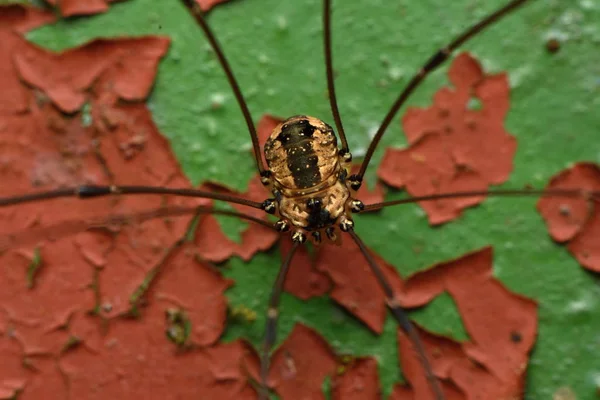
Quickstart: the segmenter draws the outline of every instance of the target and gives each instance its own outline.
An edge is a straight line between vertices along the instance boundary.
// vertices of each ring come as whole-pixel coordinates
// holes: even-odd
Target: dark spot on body
[[[284,124],[281,129],[281,132],[276,139],[281,142],[284,146],[296,144],[301,141],[306,140],[312,137],[316,128],[306,119],[300,119]]]
[[[307,219],[308,225],[306,228],[308,230],[316,230],[331,226],[335,223],[335,219],[333,219],[328,211],[322,207],[323,199],[321,198],[315,198],[316,201],[312,202],[313,206],[309,210],[309,215]]]

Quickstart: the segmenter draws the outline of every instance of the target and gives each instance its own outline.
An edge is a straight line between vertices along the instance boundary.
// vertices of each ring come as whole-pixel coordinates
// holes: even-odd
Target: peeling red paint
[[[272,357],[271,366],[269,374],[269,386],[282,398],[287,400],[302,399],[325,399],[322,388],[325,378],[334,374],[337,362],[336,357],[329,345],[320,337],[316,331],[301,324],[296,324],[293,331],[281,346],[275,352]]]
[[[227,302],[223,292],[234,283],[224,278],[211,266],[197,261],[195,257],[195,247],[190,243],[174,251],[165,262],[165,267],[160,272],[155,284],[151,286],[146,297],[160,308],[177,307],[183,309],[191,321],[192,329],[190,344],[205,346],[215,343],[224,331],[227,312]]]
[[[445,291],[454,299],[470,338],[468,342],[458,343],[446,338],[435,336],[421,330],[420,335],[428,350],[435,374],[446,381],[451,381],[453,387],[463,393],[466,398],[520,398],[524,388],[526,367],[537,333],[537,304],[531,300],[507,290],[500,281],[492,276],[492,248],[485,248],[451,261],[439,264],[425,271],[417,273],[406,280],[400,299],[405,306],[414,307],[426,304],[439,294]],[[422,369],[415,356],[407,357],[413,351],[411,344],[403,334],[399,334],[400,361],[417,399],[433,398],[423,374],[409,372]]]
[[[88,0],[84,1],[78,0],[46,0],[46,2],[57,8],[63,17],[69,17],[79,15],[91,15],[105,12],[109,9],[109,5],[112,3],[124,0]]]
[[[424,306],[443,292],[448,292],[455,301],[472,340],[462,344],[443,337],[438,337],[421,330],[420,334],[430,355],[436,375],[449,383],[443,386],[449,399],[470,398],[475,395],[485,398],[491,393],[501,396],[517,396],[522,392],[526,365],[537,333],[537,306],[533,301],[508,291],[492,274],[492,250],[488,248],[448,262],[439,264],[426,271],[413,275],[403,283],[394,268],[375,255],[378,263],[397,292],[401,303],[408,308]],[[351,242],[340,247],[328,246],[320,247],[316,260],[317,268],[330,276],[333,283],[331,297],[362,321],[375,332],[381,333],[386,316],[385,298],[363,257]],[[396,387],[394,398],[409,398],[422,399],[433,398],[420,362],[407,338],[399,332],[400,355],[402,367],[411,387]]]
[[[78,0],[46,0],[46,2],[58,9],[61,15],[65,17],[92,15],[106,12],[112,3],[120,2],[126,0],[88,0],[84,1]],[[195,0],[205,12],[222,3],[227,2],[231,0]]]
[[[200,6],[203,11],[208,11],[214,7],[222,3],[225,3],[231,0],[195,0]]]
[[[206,260],[214,262],[221,262],[235,255],[246,261],[250,260],[256,252],[267,250],[275,244],[279,237],[279,233],[272,229],[250,222],[247,228],[241,233],[241,242],[238,243],[228,238],[221,230],[215,217],[211,215],[203,215],[197,227],[195,240],[200,256]],[[204,188],[213,191],[232,195],[259,202],[265,201],[268,195],[257,174],[249,183],[247,192],[238,193],[220,184],[212,182],[206,182]],[[267,215],[261,210],[232,204],[238,211],[262,219],[268,220]]]
[[[99,39],[74,49],[61,53],[53,53],[28,43],[24,42],[21,50],[12,52],[11,56],[21,79],[32,86],[41,90],[59,108],[66,113],[73,113],[79,111],[86,101],[91,101],[88,91],[93,86],[99,92],[96,101],[102,106],[113,105],[118,98],[136,102],[145,99],[151,89],[159,61],[166,53],[169,43],[169,39],[157,37],[148,37],[137,39],[117,39],[111,40]],[[108,123],[118,117],[104,114],[111,112],[100,107],[98,116],[106,117]]]
[[[52,13],[35,7],[15,4],[9,5],[0,5],[0,36],[11,30],[19,33],[23,33],[42,25],[53,22],[56,18]],[[3,37],[3,39],[0,43],[4,42],[7,37]]]
[[[413,196],[469,190],[485,190],[491,184],[499,184],[507,180],[512,168],[512,161],[516,148],[516,140],[505,131],[503,124],[509,105],[509,90],[508,79],[505,74],[485,75],[477,61],[465,52],[453,61],[448,74],[454,88],[442,88],[435,94],[433,106],[425,109],[409,108],[402,120],[409,146],[405,149],[387,149],[377,175],[386,183],[397,188],[405,188]],[[423,202],[419,203],[427,214],[431,224],[440,224],[458,217],[463,209],[480,203],[484,197],[471,197]],[[481,110],[471,110],[469,103],[474,98],[481,102]]]
[[[324,295],[330,291],[332,283],[327,275],[316,268],[313,255],[310,254],[306,246],[301,246],[296,252],[284,284],[284,290],[303,300],[307,300],[313,297]],[[279,247],[281,254],[282,262],[291,249],[293,243],[287,235],[283,235],[279,241]]]
[[[382,332],[387,312],[384,293],[377,281],[359,248],[346,236],[340,246],[327,245],[319,248],[316,258],[316,268],[328,275],[333,283],[333,288],[330,295],[335,301],[364,323],[373,331],[377,333]],[[401,285],[401,280],[395,269],[376,254],[372,255],[392,285],[398,289]]]
[[[85,346],[81,346],[62,357],[59,364],[68,382],[71,397],[92,399],[120,398],[126,395],[159,398],[196,398],[200,395],[205,398],[224,399],[256,399],[256,391],[249,385],[246,362],[247,355],[252,351],[248,345],[238,341],[201,350],[178,351],[168,345],[162,329],[163,315],[146,315],[143,324],[138,321],[121,321],[113,325],[98,349],[90,349]]]
[[[566,243],[568,249],[583,267],[592,271],[600,272],[600,250],[597,244],[597,239],[600,235],[600,199],[544,197],[538,201],[537,207],[546,222],[550,236],[557,242]],[[597,164],[587,163],[579,163],[559,173],[552,178],[546,189],[579,189],[600,192],[600,168]]]
[[[470,398],[452,382],[448,380],[448,370],[456,363],[462,360],[468,363],[473,363],[462,355],[461,344],[442,336],[436,336],[418,327],[419,335],[429,352],[435,375],[443,379],[439,380],[447,400],[465,400]],[[395,384],[389,400],[424,400],[433,399],[423,368],[415,356],[412,345],[408,339],[402,332],[398,331],[399,362],[402,366],[403,374],[409,385]],[[473,369],[483,369],[473,364]],[[489,398],[485,396],[481,398]]]
[[[12,326],[6,325],[0,329],[0,352],[2,359],[2,363],[0,363],[0,399],[12,399],[17,393],[25,388],[28,376],[27,371],[22,368],[22,360],[23,356],[18,341],[12,337]]]
[[[381,399],[380,383],[377,368],[377,361],[373,358],[369,358],[354,359],[349,366],[345,366],[343,371],[338,371],[332,381],[332,399],[337,400],[355,400]]]
[[[40,398],[42,389],[58,394],[68,389],[72,398],[110,398],[116,393],[144,393],[148,390],[164,391],[165,397],[178,384],[193,394],[205,383],[207,392],[219,398],[255,398],[255,393],[247,381],[247,371],[240,366],[235,374],[233,360],[244,358],[249,349],[227,345],[178,357],[176,346],[165,337],[164,312],[169,307],[183,308],[192,323],[190,346],[206,346],[215,343],[224,330],[227,305],[223,293],[231,283],[194,257],[196,250],[191,243],[173,250],[163,264],[165,254],[185,232],[189,217],[148,221],[140,224],[104,226],[69,237],[41,235],[26,247],[5,250],[1,256],[0,300],[8,322],[2,324],[3,336],[2,359],[15,358],[14,375],[2,373],[1,393],[20,391],[19,398]],[[31,192],[31,186],[46,189],[79,183],[106,184],[128,183],[190,187],[164,138],[159,134],[143,102],[151,89],[158,62],[166,51],[168,41],[160,38],[127,39],[111,41],[100,40],[60,54],[53,54],[29,44],[15,33],[2,31],[4,55],[15,62],[3,65],[2,83],[12,90],[2,92],[0,118],[7,127],[0,143],[4,156],[2,174],[4,195]],[[125,215],[134,210],[155,210],[163,206],[203,204],[208,202],[189,199],[164,199],[159,196],[131,196],[124,198],[61,201],[59,214],[55,202],[25,205],[0,211],[1,228],[4,234],[51,226],[67,221],[97,221],[98,212]],[[221,365],[215,354],[232,348],[220,376],[211,376],[209,370]],[[39,252],[39,264],[33,288],[27,288],[27,270]],[[140,320],[126,320],[121,317],[131,312],[134,305],[140,315]],[[33,360],[34,374],[22,365],[22,359]],[[188,374],[179,368],[187,362]],[[118,103],[120,99],[129,100],[129,104]]]

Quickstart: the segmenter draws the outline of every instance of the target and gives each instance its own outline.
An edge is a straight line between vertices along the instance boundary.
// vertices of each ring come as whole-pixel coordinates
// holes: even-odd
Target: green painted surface
[[[357,217],[357,230],[371,247],[405,274],[491,244],[495,251],[495,273],[510,289],[539,301],[539,336],[528,371],[525,399],[550,399],[559,386],[572,386],[579,399],[597,399],[596,389],[600,384],[600,289],[598,277],[583,271],[565,249],[549,240],[532,199],[490,199],[482,206],[469,211],[458,221],[433,230],[416,206],[395,207],[377,215]],[[550,176],[577,160],[600,162],[600,5],[593,0],[567,1],[535,0],[465,46],[481,60],[489,72],[508,71],[512,86],[511,107],[506,126],[519,139],[514,172],[505,187],[543,186]],[[177,1],[132,0],[114,5],[109,14],[61,22],[29,34],[32,41],[55,50],[70,48],[99,36],[158,34],[170,36],[173,42],[167,59],[162,62],[150,105],[161,131],[168,136],[188,176],[195,182],[211,178],[241,190],[254,172],[245,125],[235,100],[201,32]],[[420,1],[336,1],[333,26],[339,104],[352,149],[357,156],[366,149],[370,136],[401,87],[429,55],[465,27],[505,1],[457,0],[452,2],[429,0]],[[305,113],[331,121],[325,89],[321,41],[321,8],[319,0],[242,0],[218,8],[208,17],[239,79],[256,122],[263,112],[283,116]],[[388,318],[383,336],[375,336],[324,297],[306,302],[284,295],[279,339],[285,338],[298,320],[318,329],[340,352],[377,355],[384,393],[389,393],[392,383],[400,379],[393,324]],[[236,259],[228,263],[226,275],[236,279],[237,285],[228,292],[232,305],[242,304],[258,311],[259,317],[255,324],[231,326],[225,340],[243,336],[257,343],[262,334],[267,297],[280,260],[279,250],[258,255],[248,265]],[[448,298],[442,298],[423,311],[412,315],[429,329],[464,337],[456,309]],[[409,101],[410,105],[429,105],[432,94],[446,82],[446,67],[432,76]],[[398,122],[393,123],[371,167],[376,167],[385,147],[404,143]],[[563,40],[561,51],[554,55],[547,54],[544,45],[550,34]],[[211,105],[215,102],[223,104],[216,110]],[[389,193],[389,200],[401,196]]]

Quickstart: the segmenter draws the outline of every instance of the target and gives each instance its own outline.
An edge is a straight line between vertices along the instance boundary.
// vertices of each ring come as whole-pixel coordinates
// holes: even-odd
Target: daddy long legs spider
[[[420,62],[418,57],[412,54],[410,60],[405,60],[392,52],[390,48],[397,48],[397,43],[388,44],[388,50],[384,50],[383,53],[373,53],[366,51],[363,53],[359,53],[353,51],[354,47],[349,47],[354,45],[354,43],[348,44],[349,50],[346,50],[348,55],[350,56],[344,57],[343,53],[338,56],[338,51],[342,52],[346,44],[339,44],[340,51],[338,48],[338,43],[335,38],[340,34],[334,34],[334,43],[336,43],[335,52],[335,60],[339,60],[336,64],[341,60],[344,61],[340,67],[335,69],[339,72],[341,82],[344,78],[342,77],[347,74],[346,89],[338,88],[338,93],[344,90],[344,93],[356,93],[356,90],[361,90],[361,88],[352,83],[357,81],[359,75],[354,75],[360,72],[364,73],[369,71],[378,70],[387,75],[386,79],[388,82],[381,81],[381,77],[374,78],[373,83],[366,89],[371,92],[375,90],[383,97],[383,100],[379,99],[373,104],[366,104],[364,103],[360,106],[356,106],[351,103],[355,100],[348,96],[348,103],[352,110],[355,106],[360,113],[356,115],[360,115],[359,121],[353,121],[354,129],[346,128],[346,132],[365,132],[367,131],[378,123],[380,117],[378,112],[385,108],[387,104],[391,103],[393,97],[397,95],[396,93],[389,94],[388,92],[394,92],[388,88],[393,85],[392,82],[396,79],[402,80],[406,82],[409,76],[417,69]],[[379,233],[376,235],[367,233],[369,232],[378,232],[378,229],[382,229],[382,227],[377,225],[376,219],[381,218],[381,215],[378,216],[368,216],[363,219],[367,220],[364,228],[357,228],[360,234],[360,229],[364,229],[364,235],[373,238],[373,242],[367,244],[374,247],[378,252],[383,251],[388,251],[390,256],[386,255],[386,259],[393,260],[402,260],[401,263],[408,265],[412,264],[416,266],[417,264],[424,265],[430,264],[435,261],[439,261],[462,254],[466,251],[471,250],[489,242],[485,240],[481,241],[474,239],[474,242],[468,241],[465,243],[463,239],[458,239],[459,244],[448,244],[446,249],[435,249],[445,252],[445,257],[437,254],[437,256],[429,254],[430,250],[426,249],[422,251],[414,251],[415,254],[406,254],[406,249],[403,250],[391,248],[396,245],[392,242],[379,241],[374,238],[383,236]],[[501,201],[497,199],[488,202],[486,206],[480,208],[484,210],[472,210],[467,213],[481,211],[486,217],[493,212],[487,210],[492,206],[494,217],[498,221],[506,220],[510,215],[527,215],[525,210],[529,210],[529,214],[534,214],[530,211],[533,209],[531,205],[532,203],[525,200],[503,200]],[[308,30],[307,37],[311,37],[311,26],[312,28],[313,37],[315,32],[318,33],[320,14],[320,8],[313,4],[310,14],[314,20],[315,24],[307,26],[303,26],[300,28],[292,28],[292,26],[297,27],[293,22],[303,18],[295,17],[297,16],[290,11],[286,11],[283,8],[278,18],[273,18],[273,23],[279,30],[279,32],[284,32],[284,34],[279,34],[278,39],[285,43],[285,37],[282,41],[281,36],[285,34],[288,30],[294,34],[299,33],[304,29]],[[260,103],[261,100],[254,100],[255,97],[258,97],[258,92],[264,87],[268,87],[268,83],[271,78],[275,79],[278,77],[271,77],[264,73],[262,75],[259,70],[258,76],[255,73],[254,81],[250,84],[251,75],[247,75],[247,72],[239,71],[239,73],[235,67],[236,75],[243,75],[240,79],[242,89],[250,98],[251,104],[251,108],[260,107],[261,104],[253,105],[252,101],[256,101]],[[304,74],[304,78],[301,77],[297,78],[293,76],[289,77],[287,82],[292,82],[278,90],[282,94],[287,97],[292,97],[291,94],[302,90],[298,88],[297,82],[309,82],[312,80],[318,81],[322,75],[316,67],[310,63],[310,68],[306,71],[302,71],[304,68],[298,68],[302,72],[291,71],[296,68],[288,68],[284,71],[279,71],[276,73],[294,74],[299,73]],[[187,57],[187,53],[192,53],[199,47],[199,42],[203,40],[198,31],[193,29],[188,27],[185,31],[181,30],[180,37],[181,42],[178,40],[174,40],[174,46],[177,45],[182,42],[191,43],[189,47],[185,45],[187,48],[185,54],[180,50],[178,53],[175,46],[174,48],[171,61]],[[237,113],[237,109],[232,105],[233,101],[233,97],[229,97],[228,101],[231,106],[223,107],[216,114],[206,111],[210,109],[210,106],[203,110],[201,105],[195,111],[201,114],[207,115],[205,125],[210,126],[211,121],[217,117],[219,117],[219,126],[224,128],[219,129],[219,136],[221,131],[227,131],[227,124],[231,123],[226,121],[233,118],[228,118],[228,115],[233,115]],[[229,184],[236,184],[226,179],[231,175],[231,171],[226,168],[221,168],[223,164],[223,158],[220,156],[205,164],[206,170],[210,171],[211,165],[214,170],[209,173],[214,175],[213,177],[219,178],[219,181],[227,182]],[[296,64],[303,60],[298,60],[299,57],[294,57],[293,54],[298,54],[297,50],[291,53],[290,57],[282,56],[278,57],[275,51],[278,47],[274,47],[272,51],[259,52],[256,56],[257,60],[267,65],[272,64],[277,65],[278,60],[288,58],[294,60]],[[542,13],[541,7],[539,7],[533,11],[529,11],[528,15],[526,11],[521,10],[517,12],[512,16],[501,23],[503,24],[507,23],[511,27],[518,27],[514,29],[527,32],[527,28],[519,27],[519,22],[525,27],[529,26],[522,20],[527,18],[527,16],[537,13]],[[393,232],[396,237],[399,233],[403,239],[405,234],[401,232],[397,232],[398,221],[404,221],[409,217],[400,215],[397,210],[402,207],[395,207],[385,212],[383,215],[390,216],[391,220],[396,221],[396,224],[390,225],[383,229],[387,232]],[[470,49],[474,49],[478,52],[485,52],[488,47],[493,47],[493,42],[495,37],[497,42],[501,41],[496,39],[507,32],[501,28],[496,28],[497,32],[494,34],[494,29],[487,31],[479,37],[484,37],[488,35],[489,44],[485,46],[481,45],[481,50],[477,46],[477,41],[472,48],[470,44],[468,47]],[[426,248],[428,246],[423,245],[429,241],[423,237],[422,231],[426,226],[422,218],[414,215],[414,219],[419,221],[422,226],[411,232],[419,232],[420,237],[418,240],[413,238],[408,240],[411,245],[407,245],[408,248],[416,249],[420,247]],[[588,145],[587,148],[578,148],[571,150],[569,148],[569,155],[564,155],[564,160],[571,161],[585,159],[591,159],[593,155],[586,156],[591,150]],[[225,50],[229,57],[234,57],[232,64],[236,65],[235,58],[239,57],[237,63],[243,65],[244,65],[244,58],[247,54],[247,49],[245,53],[241,51],[236,55],[236,51],[229,51],[227,47],[230,46],[229,42],[235,42],[234,37],[228,38],[225,33],[225,36],[221,41],[225,41]],[[272,106],[266,108],[272,110],[273,114],[282,115],[292,115],[298,112],[299,106],[298,108],[293,100],[290,104],[284,105],[278,108]],[[539,168],[545,171],[539,179],[539,183],[537,180],[533,182],[537,186],[542,186],[549,176],[558,171],[558,169],[552,161],[554,160],[546,160],[549,164]],[[302,108],[303,111],[310,115],[327,115],[326,105],[327,103],[325,100],[322,107],[315,110],[315,105]],[[182,117],[178,121],[183,124],[187,124],[187,129],[193,130],[197,131],[198,127],[204,124],[197,122],[191,114],[190,114],[185,122]],[[444,236],[457,236],[461,238],[461,232],[466,229],[464,224],[462,228],[444,227],[442,231],[445,232]],[[521,180],[516,179],[511,187],[517,187],[521,186],[525,183],[532,183],[531,171],[527,171],[526,173],[523,173]],[[221,86],[221,90],[211,90],[211,96],[205,96],[204,99],[211,99],[216,103],[222,101],[220,95],[215,95],[215,91],[220,94],[227,93],[227,86]],[[520,79],[526,82],[525,83],[519,82],[519,85],[515,85],[514,90],[524,86],[525,88],[519,89],[526,93],[534,84],[521,76],[518,76],[514,79]],[[363,45],[369,46],[369,41],[367,40],[370,36],[368,35],[374,35],[379,32],[374,29],[373,25],[366,24],[375,32],[365,32],[364,36],[359,35],[364,41]],[[210,20],[212,24],[219,34],[219,26],[229,26],[224,24],[226,23],[219,20],[219,13],[217,12],[214,17],[215,21]],[[447,23],[451,24],[457,33],[459,25],[463,27],[469,25],[468,21],[473,21],[475,18],[467,18],[462,25],[455,21],[447,21]],[[349,133],[349,138],[352,149],[352,141],[354,140],[358,143],[353,147],[366,147],[367,141],[365,136],[365,140],[361,141],[355,138]],[[322,90],[315,90],[315,93],[311,94],[310,101],[314,101],[314,103],[319,103],[318,99],[322,100],[322,96],[318,95],[323,93]],[[522,142],[522,136],[527,136],[526,134],[519,132],[518,126],[514,129],[509,129],[510,132],[518,135],[520,149],[523,145]],[[239,152],[231,155],[229,159],[231,164],[237,164],[235,157],[242,159],[245,155],[245,152]],[[346,16],[353,12],[358,14],[357,10],[350,8],[345,10],[338,6],[336,9],[336,15],[346,12]],[[555,59],[550,58],[540,50],[538,61],[543,60],[547,63],[556,62]],[[510,48],[510,38],[517,38],[518,37],[516,32],[510,32],[509,38],[503,38],[502,43]],[[157,90],[156,97],[158,97],[161,90],[167,90],[164,85],[172,85],[172,83],[167,82],[166,77],[162,84],[162,89],[160,86],[160,80]],[[256,37],[255,35],[252,39],[256,41],[264,40],[262,29],[257,29]],[[494,57],[493,49],[491,55],[486,57],[496,60],[501,59],[502,51],[497,49],[496,50],[497,52]],[[497,262],[501,265],[514,264],[514,260],[510,261],[506,261],[508,258],[503,261],[502,256],[500,256],[500,261]],[[488,227],[497,225],[499,222],[494,223],[491,219],[483,222],[484,226]],[[514,111],[516,107],[514,103],[511,106],[511,113],[516,112],[522,113],[518,115],[527,115],[525,111]],[[255,21],[260,21],[261,15],[255,14],[248,14],[247,19],[251,15],[253,15],[252,20]],[[161,31],[167,32],[168,23],[160,22]],[[388,132],[385,138],[395,137],[399,136],[398,132]],[[75,23],[75,28],[78,24],[87,25],[94,24],[93,20],[88,22],[81,21]],[[311,42],[311,49],[320,46],[320,42],[314,40]],[[526,77],[531,76],[529,70],[517,70]],[[431,88],[434,83],[429,80],[421,91],[426,91],[428,86]],[[407,12],[409,7],[407,6],[401,10],[398,10],[397,16]],[[538,108],[534,111],[531,111],[531,115],[536,115],[535,118],[542,113]],[[424,50],[419,49],[418,53],[424,52],[422,59],[426,59],[429,51],[425,52]],[[501,243],[509,243],[515,241],[504,237],[504,240],[500,240]],[[166,114],[161,114],[158,110],[157,115],[157,119],[166,118]],[[428,35],[433,34],[435,30],[435,26],[430,28],[427,32]],[[547,240],[545,236],[536,235],[536,240]],[[384,5],[374,5],[370,7],[375,11],[378,7],[385,8]],[[238,126],[235,129],[237,136],[243,136],[238,133],[243,129]],[[520,129],[523,131],[539,130],[530,128],[526,125],[523,125],[528,129],[522,128]],[[515,55],[515,64],[521,66],[523,62],[522,60],[517,60]],[[241,38],[245,40],[240,40],[240,46],[244,46],[245,41],[251,39],[247,38]],[[519,227],[511,226],[514,229],[524,229],[520,223],[515,223]],[[540,154],[544,154],[548,158],[549,150],[540,151]],[[509,23],[505,22],[513,18],[517,18],[517,22]],[[515,252],[515,257],[521,258],[523,253],[519,252]],[[553,143],[551,144],[556,145],[557,136],[552,136]],[[254,300],[240,300],[241,302],[248,303],[252,303]],[[357,71],[355,71],[350,67],[354,66],[355,67],[360,64],[364,65],[360,68],[353,68]],[[553,11],[559,15],[563,10],[557,8],[558,9]],[[475,10],[472,13],[480,16],[481,11]],[[398,36],[406,39],[411,35],[407,34]],[[387,27],[392,23],[388,22],[389,23],[381,23],[382,26]],[[378,87],[378,85],[386,87],[385,90],[381,89],[373,89]],[[352,54],[358,54],[362,56],[353,59]],[[352,24],[348,23],[348,29],[355,29]],[[105,19],[112,15],[112,11],[105,17],[97,17]],[[342,33],[340,37],[350,37],[348,33],[344,34]],[[479,230],[475,229],[475,231],[484,232],[484,227],[480,227]],[[531,103],[531,95],[527,96],[523,95]],[[440,40],[435,44],[444,43],[448,40]],[[175,95],[176,96],[171,96],[171,101],[175,100],[179,97]],[[394,143],[393,139],[389,139],[389,142],[383,142],[387,144]],[[581,131],[585,131],[585,125],[580,121],[582,125]],[[180,13],[177,18],[177,19],[181,18],[182,22],[184,17]],[[425,263],[418,263],[416,260],[426,260]],[[293,313],[286,310],[284,315],[289,315]],[[513,209],[510,211],[513,205],[517,207],[518,212]],[[340,95],[340,102],[344,101],[344,96]],[[448,36],[445,32],[441,32],[444,38]],[[504,210],[495,209],[496,204]],[[334,30],[337,29],[337,25],[334,19]],[[522,45],[525,49],[526,45],[532,45],[529,43],[525,43]],[[127,5],[119,6],[119,8],[125,9]],[[221,143],[220,147],[227,147],[226,144]],[[402,68],[393,67],[395,65],[402,65]],[[191,156],[184,156],[184,163],[186,158],[190,159]],[[437,74],[438,82],[442,74]],[[559,130],[559,126],[554,126],[554,130]],[[244,12],[239,11],[240,19]],[[41,30],[38,37],[42,37],[43,33]],[[465,249],[465,251],[456,251],[457,248],[461,249]],[[220,18],[228,19],[230,16],[224,16]],[[543,101],[539,99],[540,106],[543,105]],[[360,156],[360,150],[357,155],[356,150],[353,154]],[[510,233],[509,229],[503,229],[503,231]],[[386,16],[382,16],[382,20],[386,21]],[[219,163],[221,163],[219,168],[214,168]],[[150,25],[146,19],[145,26]],[[242,6],[246,11],[247,4]],[[258,86],[259,83],[264,83],[264,86]],[[225,8],[233,10],[233,5],[230,9],[229,7],[223,7]],[[356,45],[360,45],[360,41],[356,41]],[[270,95],[267,88],[267,97],[271,96]],[[465,8],[464,6],[460,10],[464,12]],[[244,80],[249,83],[244,86]],[[328,117],[322,117],[326,120],[330,120]],[[570,146],[560,146],[565,149]],[[510,69],[510,65],[507,65],[506,69]],[[269,277],[273,275],[271,269]],[[294,10],[296,10],[301,7],[294,7]],[[381,105],[376,111],[375,107]],[[390,17],[388,14],[387,21],[389,21]],[[492,11],[486,8],[486,12]],[[522,13],[526,16],[518,16]],[[222,28],[226,34],[228,31]],[[249,166],[249,164],[246,160],[245,164]],[[208,101],[204,104],[210,105]],[[527,6],[528,9],[534,6]],[[273,36],[278,36],[276,32]],[[489,61],[494,65],[494,61]],[[322,64],[314,63],[318,66]],[[255,121],[258,116],[254,116]],[[559,125],[555,120],[555,125]],[[173,141],[177,144],[177,139]],[[546,245],[550,247],[550,242]],[[282,336],[287,336],[284,332]],[[542,45],[537,46],[541,49]],[[345,114],[342,110],[342,115],[346,115]],[[439,235],[440,230],[436,231]],[[301,312],[298,314],[302,315],[304,313]],[[570,10],[564,10],[565,13]],[[374,22],[374,24],[379,24],[378,22]],[[180,147],[183,147],[180,141]],[[416,261],[410,261],[411,258]],[[523,270],[518,272],[522,274]],[[569,120],[566,116],[564,119]],[[265,9],[269,9],[268,5]],[[223,15],[225,15],[225,11],[223,11]],[[70,43],[71,47],[74,43]],[[517,46],[513,43],[517,48],[521,45]],[[393,57],[393,61],[389,59]],[[408,67],[409,63],[412,67]],[[215,64],[214,67],[219,68]],[[426,97],[422,94],[422,98]],[[528,103],[524,99],[524,103]],[[247,171],[251,171],[249,167]],[[509,203],[509,207],[505,205]],[[432,241],[436,239],[428,239]],[[473,244],[477,242],[477,246]],[[497,254],[495,258],[499,258]],[[564,258],[560,260],[564,262]],[[408,271],[412,268],[408,267]],[[289,332],[289,324],[287,330]],[[540,27],[540,32],[543,32]],[[526,49],[521,51],[526,52]],[[222,113],[222,116],[217,114]],[[515,164],[518,165],[518,164],[515,160]],[[536,222],[539,226],[539,221]],[[402,230],[405,230],[404,225]],[[513,247],[516,244],[512,243]],[[344,117],[345,120],[349,118]],[[552,118],[548,118],[547,119],[552,120]],[[339,18],[343,19],[343,16]],[[359,22],[357,25],[361,25]],[[236,37],[242,35],[236,35]],[[82,40],[79,37],[78,40]],[[43,41],[45,39],[39,39]],[[500,63],[498,60],[496,63]],[[181,90],[181,86],[178,86]],[[527,140],[527,138],[523,139],[523,140]],[[240,162],[242,165],[244,162]],[[196,174],[200,174],[197,171]],[[224,174],[221,177],[220,174]],[[524,206],[521,204],[527,204]],[[453,232],[452,229],[456,229]],[[242,279],[238,279],[240,282]],[[244,172],[241,173],[243,176]],[[280,46],[280,48],[285,46]],[[230,53],[235,53],[231,55]],[[540,229],[538,225],[538,230]],[[584,279],[580,277],[579,279]],[[262,290],[267,290],[263,288]],[[282,321],[285,319],[285,316]]]

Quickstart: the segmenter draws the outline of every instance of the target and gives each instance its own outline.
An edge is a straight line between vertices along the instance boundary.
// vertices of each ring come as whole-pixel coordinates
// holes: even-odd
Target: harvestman
[[[413,202],[485,195],[504,196],[526,196],[586,197],[591,195],[579,189],[474,191],[439,194],[365,205],[354,196],[360,187],[372,156],[386,130],[400,108],[428,74],[447,60],[455,49],[493,23],[525,3],[528,0],[514,0],[469,28],[448,45],[435,53],[411,79],[387,113],[370,144],[358,173],[348,175],[352,158],[337,106],[333,74],[331,40],[331,0],[323,0],[324,45],[327,81],[331,109],[341,144],[340,150],[334,130],[321,120],[307,116],[295,116],[288,119],[274,129],[264,148],[267,167],[263,164],[257,133],[245,100],[223,51],[205,20],[202,11],[194,0],[182,0],[205,34],[224,71],[245,119],[252,142],[254,156],[261,181],[274,196],[261,203],[229,195],[200,190],[142,186],[104,186],[86,185],[0,199],[0,207],[65,197],[77,197],[83,199],[112,195],[157,194],[206,198],[244,205],[276,215],[279,219],[272,227],[281,232],[290,231],[293,244],[291,250],[284,259],[273,287],[268,307],[265,335],[261,352],[260,399],[267,399],[269,395],[267,384],[270,351],[275,342],[279,303],[285,279],[295,252],[299,245],[309,240],[318,245],[323,241],[338,243],[341,233],[347,233],[360,249],[385,294],[387,305],[398,324],[409,337],[427,376],[432,392],[438,400],[445,399],[444,392],[434,374],[421,341],[415,329],[397,300],[390,284],[362,241],[354,231],[353,213],[376,211],[388,206]],[[204,209],[203,212],[229,214],[264,224],[265,222],[243,214]]]

